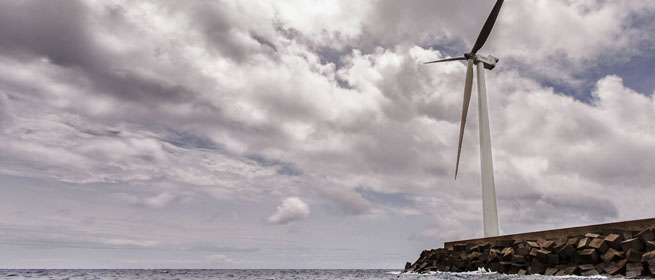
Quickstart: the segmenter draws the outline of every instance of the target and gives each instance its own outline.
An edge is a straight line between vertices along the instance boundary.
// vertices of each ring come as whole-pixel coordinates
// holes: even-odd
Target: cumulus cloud
[[[273,224],[286,224],[304,219],[308,217],[310,213],[310,209],[308,205],[299,198],[297,197],[288,197],[278,206],[276,211],[267,219],[267,222]]]

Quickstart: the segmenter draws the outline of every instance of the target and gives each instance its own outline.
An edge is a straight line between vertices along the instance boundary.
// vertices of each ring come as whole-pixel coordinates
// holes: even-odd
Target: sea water
[[[453,279],[580,279],[584,277],[559,277],[534,275],[524,276],[499,274],[480,271],[463,273],[444,273],[440,272],[428,274],[402,273],[397,270],[347,269],[297,269],[241,269],[237,270],[227,269],[172,269],[168,270],[162,269],[101,269],[97,270],[91,269],[0,269],[0,279],[108,279],[155,279],[159,280],[178,279],[228,279],[232,280],[249,279],[267,280],[278,279],[306,280],[351,279],[360,279],[365,280],[369,279],[410,280]]]

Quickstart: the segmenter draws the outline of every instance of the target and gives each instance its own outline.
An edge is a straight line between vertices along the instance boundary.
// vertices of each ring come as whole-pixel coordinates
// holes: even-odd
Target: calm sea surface
[[[0,279],[122,279],[229,279],[233,280],[242,279],[296,279],[300,280],[313,279],[391,279],[413,280],[445,279],[568,279],[584,279],[580,277],[556,277],[503,275],[492,273],[475,272],[469,273],[440,273],[420,275],[416,274],[401,274],[396,270],[292,270],[196,270],[178,270],[174,269],[168,270],[134,270],[130,269],[112,270],[92,270],[60,269],[54,270],[32,269],[1,269],[0,274]]]

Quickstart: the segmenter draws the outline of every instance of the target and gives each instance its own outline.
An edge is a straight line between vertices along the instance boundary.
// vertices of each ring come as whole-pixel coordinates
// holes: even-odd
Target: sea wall
[[[444,248],[423,251],[417,261],[405,265],[405,272],[449,271],[453,272],[474,271],[482,268],[500,273],[524,275],[529,274],[558,275],[579,275],[584,276],[601,275],[613,277],[652,277],[655,273],[655,219],[642,220],[545,231],[460,241],[446,242]]]

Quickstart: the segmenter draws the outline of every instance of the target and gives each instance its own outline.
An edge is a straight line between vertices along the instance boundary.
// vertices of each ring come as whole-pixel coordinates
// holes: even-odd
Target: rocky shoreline
[[[413,264],[408,262],[405,266],[405,272],[426,273],[432,271],[457,272],[476,271],[481,268],[499,273],[523,275],[531,274],[552,275],[574,275],[587,276],[600,275],[616,278],[653,278],[655,274],[655,232],[653,227],[639,231],[632,231],[617,229],[607,229],[600,233],[590,232],[582,235],[568,236],[564,238],[527,240],[519,239],[497,239],[492,242],[475,242],[455,244],[447,248],[442,248],[423,251],[418,259]]]

